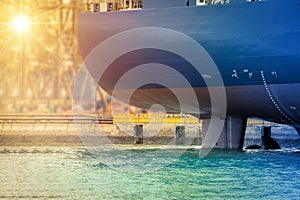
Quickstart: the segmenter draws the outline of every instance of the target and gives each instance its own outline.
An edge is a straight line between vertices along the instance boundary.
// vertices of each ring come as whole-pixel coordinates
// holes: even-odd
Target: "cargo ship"
[[[151,64],[158,69],[157,77],[162,80],[173,80],[173,85],[166,87],[155,82],[136,88],[130,99],[130,104],[147,109],[154,104],[160,104],[170,113],[182,113],[181,107],[186,105],[186,114],[194,114],[195,109],[201,111],[200,117],[209,124],[212,117],[226,120],[218,144],[220,148],[242,149],[247,119],[252,118],[257,118],[277,123],[290,125],[299,130],[300,124],[300,2],[296,0],[189,0],[122,0],[108,3],[86,3],[86,12],[80,14],[78,23],[79,29],[79,41],[82,55],[91,74],[106,91],[112,94],[116,85],[122,76],[141,65],[151,68]],[[179,102],[178,98],[172,92],[172,87],[181,89],[184,95],[185,86],[178,84],[177,72],[187,80],[197,97],[197,105],[190,101]],[[227,101],[220,107],[213,108],[210,90],[220,91],[220,97]],[[149,72],[144,70],[129,78],[133,80],[147,79]],[[173,75],[164,70],[160,70],[158,66],[168,66],[177,71]],[[203,63],[202,71],[196,70],[194,63]],[[103,61],[111,58],[115,58],[103,66]],[[130,85],[125,84],[123,89],[127,90]],[[191,41],[195,41],[200,48],[196,47]],[[222,81],[217,81],[219,74]],[[117,49],[124,49],[120,53]],[[211,70],[215,66],[217,70]]]

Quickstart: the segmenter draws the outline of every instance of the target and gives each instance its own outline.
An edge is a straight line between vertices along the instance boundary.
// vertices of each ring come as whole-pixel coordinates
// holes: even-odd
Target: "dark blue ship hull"
[[[245,117],[255,117],[275,122],[292,125],[296,127],[300,124],[300,9],[300,3],[296,1],[275,0],[255,2],[234,1],[230,4],[210,6],[194,6],[166,7],[151,9],[98,13],[82,13],[79,18],[79,40],[83,56],[87,58],[90,52],[99,44],[114,35],[129,30],[146,27],[158,27],[173,30],[184,34],[196,41],[206,50],[218,68],[225,86],[227,103],[227,115]],[[203,76],[196,75],[195,71],[189,62],[177,55],[169,52],[157,49],[147,48],[129,52],[119,57],[107,68],[102,77],[98,77],[98,65],[86,65],[104,89],[111,93],[118,80],[127,72],[137,66],[148,63],[158,63],[172,67],[183,75],[190,83],[195,90],[203,116],[211,112],[209,96]],[[132,104],[146,108],[158,102],[171,112],[180,112],[177,100],[168,89],[155,84],[138,89],[131,100]],[[166,46],[180,45],[171,38],[160,42]],[[218,88],[222,85],[216,84],[209,87]],[[123,45],[111,43],[112,46]],[[154,39],[149,34],[149,40]]]

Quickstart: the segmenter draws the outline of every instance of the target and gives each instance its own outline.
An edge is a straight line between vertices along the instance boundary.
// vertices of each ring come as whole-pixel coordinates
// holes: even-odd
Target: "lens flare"
[[[30,22],[29,18],[23,15],[17,15],[19,16],[15,17],[12,24],[13,24],[13,27],[16,33],[22,33],[27,30],[28,30],[29,26],[30,26]]]

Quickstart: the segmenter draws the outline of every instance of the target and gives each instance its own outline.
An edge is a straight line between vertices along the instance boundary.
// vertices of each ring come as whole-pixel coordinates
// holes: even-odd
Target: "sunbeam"
[[[78,55],[77,43],[73,37],[76,37],[76,25],[77,21],[76,16],[80,9],[80,4],[76,2],[75,8],[73,2],[59,1],[47,1],[35,0],[31,1],[19,0],[8,1],[0,0],[0,53],[7,56],[1,58],[4,67],[0,72],[9,71],[10,75],[18,78],[8,80],[14,86],[10,90],[13,95],[21,99],[30,98],[32,94],[27,94],[27,91],[34,93],[42,92],[37,89],[45,84],[43,80],[50,76],[56,77],[61,76],[63,72],[68,75],[75,71],[72,67],[78,67],[77,63],[81,58],[76,58],[74,54]],[[36,77],[41,82],[40,86],[34,86],[27,80],[34,80]],[[46,89],[53,91],[51,95],[55,95],[57,88],[50,88]],[[68,89],[62,89],[59,93],[62,97],[66,95],[63,91]],[[58,73],[56,69],[61,69],[62,66],[66,70]],[[7,83],[1,81],[0,87]],[[35,95],[43,98],[44,94]],[[12,80],[18,80],[18,84]],[[61,85],[65,83],[57,83]],[[0,97],[1,95],[1,87],[0,89]],[[67,94],[68,98],[71,95]],[[61,98],[57,96],[54,98]]]
[[[30,16],[32,11],[35,9],[37,5],[40,1],[41,0],[36,0],[35,2],[31,7],[27,13],[28,16]]]
[[[20,64],[21,74],[21,78],[23,75],[23,35],[21,32],[20,39]],[[22,81],[22,80],[23,79],[19,80]]]
[[[0,0],[0,4],[12,15],[14,15],[13,11],[9,8],[1,1]]]
[[[0,50],[0,55],[5,48],[6,48],[9,43],[13,38],[15,34],[12,34],[9,38],[4,45]]]
[[[5,28],[5,29],[0,30],[0,33],[4,32],[9,31],[9,28]]]
[[[41,45],[54,57],[57,61],[61,63],[63,61],[59,60],[61,59],[59,58],[54,54],[53,53],[47,46],[47,45],[42,42],[37,36],[30,31],[29,32],[34,39],[40,43],[40,45]]]
[[[33,18],[31,19],[36,19],[40,17],[55,11],[60,9],[64,7],[65,6],[59,6],[57,7],[44,12],[39,15],[31,17]]]

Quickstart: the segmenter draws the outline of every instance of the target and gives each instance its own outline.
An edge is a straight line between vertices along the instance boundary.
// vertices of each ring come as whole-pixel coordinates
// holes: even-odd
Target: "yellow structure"
[[[131,123],[140,124],[157,123],[176,124],[198,124],[200,123],[198,119],[189,115],[175,114],[118,114],[114,116],[113,121],[114,124],[119,123]]]

